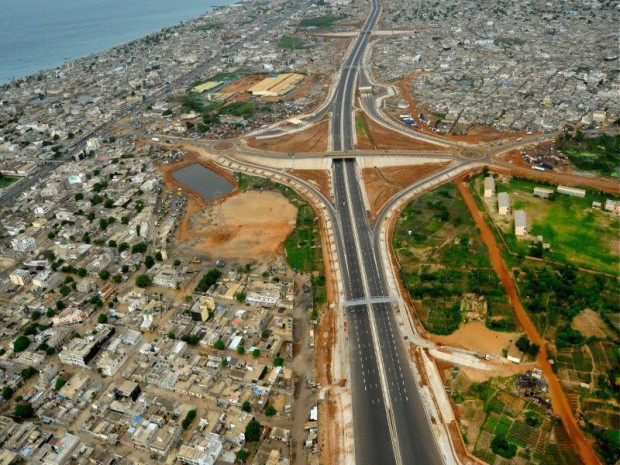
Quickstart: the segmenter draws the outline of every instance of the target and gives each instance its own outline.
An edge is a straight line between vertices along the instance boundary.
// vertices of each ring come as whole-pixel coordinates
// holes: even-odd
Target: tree
[[[122,276],[119,274],[117,274],[112,277],[112,278],[115,283],[121,283],[122,281]]]
[[[251,403],[248,401],[244,401],[241,407],[242,410],[246,412],[250,412],[251,410]]]
[[[14,393],[14,391],[11,387],[7,386],[2,390],[2,396],[6,401],[10,400]]]
[[[275,415],[277,412],[276,408],[272,405],[270,404],[266,407],[265,411],[265,415],[270,417]]]
[[[220,339],[218,339],[214,344],[214,348],[218,350],[224,350],[225,348],[225,343]]]
[[[173,263],[174,268],[175,267],[179,267],[181,265],[181,261],[179,259],[175,259]]]
[[[126,250],[129,249],[130,246],[129,245],[127,242],[123,242],[118,245],[118,249],[121,253]]]
[[[103,324],[107,323],[108,321],[108,316],[104,313],[100,313],[98,317],[98,323]]]
[[[34,414],[34,409],[30,403],[25,402],[16,404],[14,410],[14,414],[17,418],[24,419],[31,418]]]
[[[151,283],[151,282],[150,278],[146,275],[142,274],[143,275],[138,275],[135,279],[135,283],[137,287],[144,288],[148,287]]]
[[[146,252],[147,248],[147,246],[145,243],[141,242],[140,243],[134,244],[131,249],[131,253],[133,254],[138,253],[142,253]]]
[[[206,273],[201,279],[195,288],[195,292],[206,292],[211,286],[215,284],[222,274],[221,271],[216,268],[213,268]]]
[[[64,297],[65,297],[71,293],[71,289],[69,286],[65,285],[59,289],[60,294]]]
[[[186,414],[186,416],[182,422],[182,426],[183,430],[187,430],[192,422],[196,416],[196,411],[197,410],[193,409]]]
[[[147,255],[144,260],[144,264],[147,269],[149,269],[153,267],[155,263],[155,261],[153,257],[149,255]]]
[[[273,365],[277,367],[282,366],[284,362],[284,359],[280,357],[276,357],[274,360]]]
[[[249,456],[250,455],[248,451],[244,449],[240,449],[240,450],[236,452],[236,460],[241,463],[245,463],[245,462]]]
[[[80,201],[84,199],[84,197],[83,193],[76,193],[74,196],[75,202]]]
[[[87,274],[87,270],[84,268],[78,268],[77,271],[77,275],[80,277],[85,277]]]
[[[99,272],[99,277],[104,280],[105,280],[109,279],[110,275],[110,273],[109,271],[104,269]]]
[[[526,353],[528,352],[530,346],[530,342],[528,337],[524,334],[524,335],[520,336],[518,340],[516,341],[515,345],[521,352]]]
[[[108,224],[107,220],[105,218],[101,218],[99,221],[100,228],[101,230],[105,230],[107,228]]]
[[[158,250],[155,254],[155,259],[158,261],[162,261],[163,259],[162,253],[159,251]]]
[[[31,312],[31,316],[30,314],[31,319],[35,321],[39,319],[42,315],[40,311],[34,310],[36,311]]]
[[[107,208],[112,208],[114,205],[114,200],[110,198],[107,198],[104,203],[104,207]]]
[[[59,377],[55,379],[54,389],[57,391],[61,389],[66,383],[66,381],[64,378],[60,377]]]
[[[261,353],[260,349],[254,349],[252,352],[252,356],[257,357],[258,357],[262,354]]]
[[[516,455],[516,445],[508,442],[504,436],[497,435],[491,442],[491,447],[493,452],[498,455],[502,457],[510,459]]]
[[[239,346],[238,348],[237,346],[237,352],[239,355],[243,355],[245,352],[245,348],[243,346]]]
[[[129,221],[129,218],[126,216],[122,216],[121,219],[121,224],[123,225],[127,225]]]
[[[240,292],[235,295],[236,300],[242,303],[245,302],[247,296],[245,292]]]
[[[20,373],[21,375],[24,379],[28,379],[38,372],[37,371],[34,367],[30,366],[26,367],[27,368],[22,369]]]
[[[117,244],[115,240],[109,240],[108,245],[108,246],[112,248],[116,248],[117,246]]]
[[[247,425],[245,429],[245,437],[248,442],[255,442],[259,440],[262,432],[262,426],[257,420],[253,418]]]
[[[28,337],[21,335],[13,342],[13,348],[14,352],[18,353],[23,351],[27,349],[30,344],[30,341]]]

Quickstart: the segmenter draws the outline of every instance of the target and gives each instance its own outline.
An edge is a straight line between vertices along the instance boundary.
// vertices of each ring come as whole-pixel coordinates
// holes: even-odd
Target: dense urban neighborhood
[[[247,1],[223,7],[142,38],[2,85],[0,95],[0,464],[183,464],[193,465],[390,464],[616,464],[620,458],[620,113],[617,30],[620,9],[614,2],[434,2],[391,0]]]

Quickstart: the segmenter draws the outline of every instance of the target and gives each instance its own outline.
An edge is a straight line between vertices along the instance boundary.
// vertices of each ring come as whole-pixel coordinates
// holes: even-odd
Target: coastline
[[[101,43],[101,47],[92,42],[87,50],[78,50],[73,57],[69,50],[63,50],[63,55],[70,55],[55,60],[58,64],[43,63],[34,71],[28,70],[27,74],[21,74],[16,64],[32,54],[40,53],[49,56],[49,51],[39,50],[35,46],[30,49],[20,49],[19,57],[13,56],[7,53],[4,58],[6,67],[0,75],[0,89],[22,82],[27,82],[49,73],[61,73],[66,69],[70,69],[83,63],[104,57],[114,51],[122,48],[135,46],[166,31],[172,31],[181,33],[184,26],[192,24],[214,13],[219,16],[229,7],[242,4],[245,0],[229,0],[231,3],[224,4],[217,0],[219,4],[205,4],[200,11],[190,11],[187,17],[179,19],[177,14],[171,17],[171,23],[161,24],[160,18],[151,19],[154,27],[148,30],[141,31],[139,36],[131,38],[126,37],[132,34],[133,29],[125,29],[111,33],[109,29],[111,24],[116,24],[116,18],[107,18],[106,22],[97,24],[99,29],[91,33],[102,35],[108,34],[108,37],[100,37],[96,39]],[[81,36],[74,34],[70,39],[82,45],[91,31],[80,31]],[[116,38],[107,41],[111,34]],[[125,23],[124,28],[129,28],[131,25]],[[86,18],[96,22],[96,18]],[[42,41],[46,38],[42,36],[38,41]],[[8,44],[7,49],[11,46],[16,44]],[[4,53],[0,47],[0,55]],[[32,33],[29,38],[32,42]]]

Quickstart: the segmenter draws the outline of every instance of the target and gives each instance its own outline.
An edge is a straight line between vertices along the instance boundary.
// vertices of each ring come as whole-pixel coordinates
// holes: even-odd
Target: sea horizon
[[[140,0],[0,0],[3,13],[0,17],[0,85],[9,83],[93,54],[99,53],[139,39],[160,30],[203,15],[216,8],[230,5],[240,0],[233,0]]]

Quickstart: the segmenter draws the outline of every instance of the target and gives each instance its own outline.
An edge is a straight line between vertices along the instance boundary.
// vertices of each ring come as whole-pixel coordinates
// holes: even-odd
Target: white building
[[[20,236],[11,240],[11,245],[14,250],[21,252],[33,251],[36,247],[36,242],[34,238],[29,236]]]
[[[510,210],[510,198],[508,193],[504,192],[500,192],[498,195],[498,211],[499,215],[503,215],[504,216],[509,214]]]
[[[586,191],[582,189],[574,188],[566,186],[561,185],[557,187],[557,191],[558,193],[567,195],[580,198],[584,198],[586,194]]]
[[[605,211],[611,212],[616,214],[620,214],[620,201],[616,200],[608,199],[605,202],[604,207]]]
[[[522,237],[527,235],[528,231],[528,226],[526,212],[523,210],[516,210],[515,213],[515,235],[518,237]]]
[[[214,465],[220,456],[223,449],[223,445],[217,434],[211,433],[204,440],[193,446],[182,444],[177,454],[177,459],[186,464],[191,465]]]
[[[484,180],[484,196],[485,198],[489,198],[495,195],[495,179],[491,176],[487,176]]]

